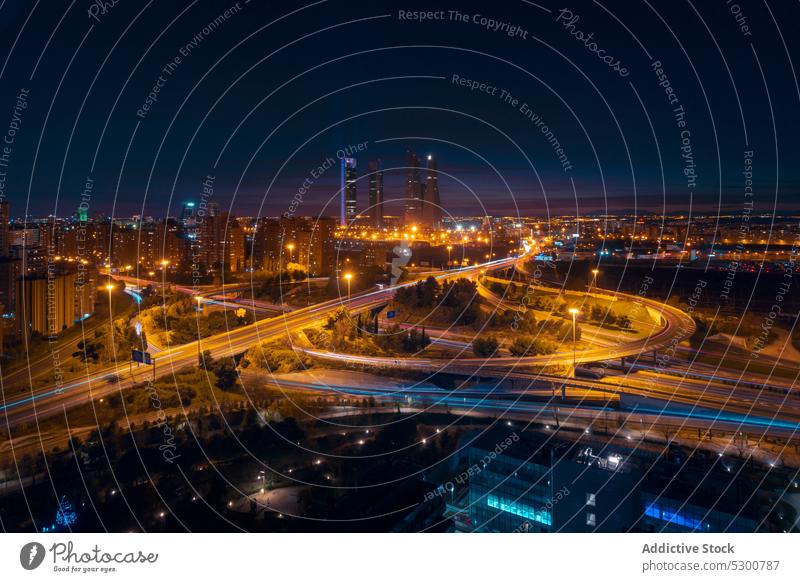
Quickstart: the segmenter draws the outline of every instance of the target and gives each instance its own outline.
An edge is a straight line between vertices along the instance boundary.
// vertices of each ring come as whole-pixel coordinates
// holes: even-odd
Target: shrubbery
[[[558,344],[551,340],[543,338],[536,338],[532,336],[524,335],[515,339],[509,348],[512,355],[519,357],[538,355],[548,355],[556,352],[558,348]]]
[[[499,342],[495,336],[486,336],[484,337],[479,337],[472,340],[472,349],[474,354],[479,357],[490,357],[495,355],[499,347]]]

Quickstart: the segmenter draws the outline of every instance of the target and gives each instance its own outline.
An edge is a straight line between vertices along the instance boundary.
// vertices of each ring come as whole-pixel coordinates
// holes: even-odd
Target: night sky
[[[93,181],[90,214],[176,216],[185,200],[198,200],[206,176],[214,176],[214,200],[237,215],[276,215],[286,212],[299,187],[323,161],[345,145],[367,143],[357,157],[360,177],[372,157],[383,159],[387,199],[402,198],[405,150],[437,155],[442,203],[450,214],[538,215],[635,209],[640,212],[741,210],[745,201],[745,152],[751,150],[755,212],[800,208],[798,65],[800,6],[795,2],[569,2],[429,2],[323,1],[311,3],[245,1],[149,2],[119,1],[104,12],[88,0],[23,2],[0,2],[0,133],[7,133],[21,91],[28,90],[5,170],[4,194],[12,205],[12,216],[73,215],[88,175]],[[313,179],[296,213],[314,215],[337,194],[338,166]],[[443,19],[422,22],[400,19],[400,11],[442,11]],[[494,95],[453,83],[453,75],[497,88]],[[137,115],[159,81],[157,99],[143,115]],[[498,31],[485,28],[476,14],[501,23]],[[361,208],[366,205],[367,187],[365,178],[358,183]],[[452,19],[448,10],[460,10],[468,22]],[[515,105],[500,98],[504,89],[518,100]],[[540,119],[539,126],[524,114],[526,107]],[[552,142],[555,138],[563,149],[561,162]],[[659,60],[667,82],[653,70]],[[667,85],[678,101],[668,102]],[[336,202],[324,212],[335,215]],[[182,57],[167,74],[163,69]]]

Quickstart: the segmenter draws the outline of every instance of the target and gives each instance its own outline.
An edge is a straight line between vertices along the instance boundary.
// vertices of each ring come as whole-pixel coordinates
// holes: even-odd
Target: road
[[[350,298],[335,299],[260,321],[197,341],[163,350],[157,355],[154,370],[135,369],[135,378],[131,378],[127,359],[117,364],[83,378],[65,382],[60,386],[49,386],[33,389],[25,396],[0,403],[0,412],[4,413],[7,426],[33,421],[58,413],[144,381],[149,378],[172,374],[182,368],[197,365],[198,351],[209,350],[214,358],[229,356],[244,352],[255,344],[276,339],[325,319],[331,314],[342,308],[353,314],[369,310],[382,305],[389,301],[398,287],[413,285],[416,280],[398,286],[355,294]],[[472,276],[481,270],[491,271],[508,268],[529,257],[523,255],[488,262],[484,264],[441,272],[437,277],[443,279]]]
[[[333,354],[325,355],[320,352],[317,356],[374,366],[394,367],[427,371],[436,369],[447,372],[447,365],[456,364],[460,367],[471,367],[478,370],[488,365],[510,369],[529,366],[572,365],[573,361],[577,363],[590,363],[635,356],[642,353],[676,350],[679,343],[693,334],[695,330],[694,320],[680,309],[651,300],[619,293],[606,293],[594,292],[587,295],[611,301],[625,300],[651,309],[661,317],[663,325],[651,334],[613,345],[577,351],[574,355],[569,349],[549,355],[519,357],[511,356],[483,358],[461,358],[444,363],[440,360],[427,358],[407,358],[363,356],[344,354]]]
[[[373,397],[377,400],[430,411],[445,408],[452,413],[500,415],[505,419],[517,419],[527,421],[537,417],[549,420],[557,413],[562,422],[567,419],[586,422],[609,421],[609,416],[622,415],[628,425],[643,423],[650,427],[666,427],[734,432],[744,430],[754,437],[760,433],[792,438],[800,428],[800,414],[793,419],[772,418],[767,410],[763,416],[751,414],[744,401],[742,409],[727,408],[715,410],[711,401],[694,406],[697,401],[678,392],[670,393],[666,388],[663,394],[664,400],[654,401],[648,406],[619,403],[619,387],[590,380],[568,379],[557,376],[510,373],[518,379],[527,381],[527,386],[516,388],[506,385],[482,385],[454,390],[433,387],[429,385],[381,386],[379,380],[368,387],[339,385],[316,382],[310,378],[308,382],[276,378],[271,382],[284,388],[363,397]],[[546,383],[565,386],[567,400],[561,400]],[[636,388],[630,386],[625,388],[632,394],[637,394]],[[654,396],[640,390],[639,395]]]

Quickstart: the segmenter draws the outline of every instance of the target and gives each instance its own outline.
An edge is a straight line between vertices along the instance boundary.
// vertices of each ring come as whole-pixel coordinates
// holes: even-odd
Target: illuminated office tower
[[[411,152],[407,152],[406,161],[406,179],[405,196],[406,200],[405,217],[406,224],[415,224],[420,222],[422,217],[421,213],[422,207],[422,190],[420,178],[420,166],[419,159],[415,153]]]
[[[182,205],[181,213],[179,218],[181,225],[185,226],[189,223],[193,221],[195,214],[195,202],[187,202]]]
[[[383,224],[383,203],[384,199],[383,180],[383,175],[380,160],[371,160],[369,163],[369,207],[370,225],[376,228],[382,228]]]
[[[341,177],[342,201],[340,221],[343,227],[349,224],[357,217],[357,201],[356,178],[356,158],[343,157],[341,165]]]
[[[441,224],[442,216],[438,184],[438,173],[436,161],[432,155],[427,155],[427,173],[426,184],[424,190],[424,201],[422,207],[422,223],[427,226],[432,227],[437,227]]]

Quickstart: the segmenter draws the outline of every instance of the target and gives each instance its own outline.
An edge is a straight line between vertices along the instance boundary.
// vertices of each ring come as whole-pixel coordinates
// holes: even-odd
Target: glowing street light
[[[451,256],[452,246],[447,244],[446,249],[448,253],[448,267],[450,267],[451,263]]]
[[[576,319],[579,312],[579,309],[573,307],[568,310],[572,317],[573,344],[573,375],[575,375],[576,361]]]
[[[347,282],[348,290],[348,301],[350,300],[351,296],[351,281],[353,277],[352,273],[348,272],[344,274],[344,278]]]
[[[596,282],[597,276],[599,273],[599,269],[594,268],[591,272],[593,276],[592,279],[592,283],[590,289],[595,287],[596,286]]]
[[[205,364],[202,356],[201,343],[201,338],[199,333],[198,335],[197,347],[198,351],[198,365]],[[197,309],[198,313],[202,311],[202,303],[204,299],[201,295],[195,295],[194,298],[197,302]]]
[[[289,262],[292,262],[292,254],[295,247],[296,246],[292,243],[285,245],[289,252]]]

